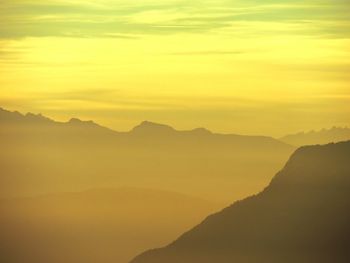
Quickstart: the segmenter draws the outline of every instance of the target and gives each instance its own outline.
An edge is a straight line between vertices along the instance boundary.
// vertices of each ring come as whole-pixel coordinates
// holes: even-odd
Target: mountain
[[[295,134],[288,135],[280,138],[280,140],[292,145],[299,146],[306,145],[325,144],[333,142],[337,142],[350,140],[350,128],[344,127],[345,128],[339,127],[334,127],[329,129],[324,129],[317,131],[302,132]]]
[[[240,198],[257,191],[270,180],[270,175],[278,170],[295,148],[270,137],[258,136],[247,136],[228,134],[216,134],[202,128],[186,131],[179,131],[169,126],[145,121],[128,132],[117,132],[90,121],[84,121],[74,118],[67,122],[58,122],[43,116],[29,113],[25,115],[17,112],[12,112],[2,109],[0,113],[0,142],[2,146],[0,153],[0,164],[2,171],[0,178],[0,198],[35,195],[53,192],[79,191],[97,187],[115,187],[128,186],[160,189],[191,194],[212,200],[231,200]]]
[[[350,141],[322,146],[308,146],[300,148],[293,154],[285,166],[273,179],[267,188],[258,194],[237,202],[218,213],[210,216],[197,226],[180,237],[174,242],[164,248],[148,251],[135,258],[131,263],[173,263],[177,262],[188,263],[227,263],[231,262],[242,263],[292,263],[299,262],[338,263],[349,262],[350,256]]]
[[[172,135],[176,134],[176,130],[173,128],[167,125],[161,124],[156,123],[147,121],[143,121],[143,122],[135,127],[131,130],[131,133],[145,136],[150,135],[148,136],[159,135]]]
[[[151,189],[129,188],[124,188],[110,189],[92,189],[82,192],[58,193],[35,197],[0,200],[0,261],[8,263],[48,263],[66,263],[127,262],[136,254],[153,246],[162,246],[169,242],[173,236],[185,231],[198,222],[200,218],[216,211],[221,205],[188,195]]]

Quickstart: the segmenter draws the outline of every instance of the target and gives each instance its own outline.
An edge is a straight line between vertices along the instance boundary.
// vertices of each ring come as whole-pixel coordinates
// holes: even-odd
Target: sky
[[[169,124],[178,129],[205,127],[215,132],[270,135],[277,136],[300,131],[350,125],[350,4],[348,0],[195,0],[190,1],[178,0],[77,0],[73,1],[63,0],[0,0],[0,107],[17,111],[40,113],[55,119],[65,121],[72,117],[93,121],[120,131],[128,130],[144,120]]]

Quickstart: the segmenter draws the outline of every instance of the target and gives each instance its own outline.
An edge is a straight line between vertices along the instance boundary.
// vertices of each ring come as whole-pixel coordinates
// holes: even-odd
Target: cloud
[[[350,8],[349,2],[340,0],[306,1],[264,1],[263,5],[260,1],[245,1],[241,0],[231,1],[219,0],[214,2],[209,0],[199,1],[169,1],[165,3],[158,1],[147,1],[130,3],[130,1],[57,1],[51,0],[45,1],[3,0],[0,9],[0,38],[46,37],[51,36],[98,37],[126,37],[131,38],[151,34],[197,33],[210,32],[214,30],[229,27],[232,31],[236,22],[248,22],[299,23],[312,22],[318,30],[311,34],[319,34],[326,33],[335,37],[350,36],[349,18]],[[332,26],[323,27],[325,21],[332,22]]]
[[[219,55],[239,55],[247,53],[243,51],[229,51],[211,50],[204,50],[206,51],[182,52],[175,52],[169,54],[178,56],[180,55],[189,56],[202,56]]]
[[[7,41],[0,41],[0,63],[5,64],[12,64],[19,63],[20,59],[21,61],[21,56],[26,50],[25,48],[21,48],[15,47],[17,48],[11,47],[5,42]]]

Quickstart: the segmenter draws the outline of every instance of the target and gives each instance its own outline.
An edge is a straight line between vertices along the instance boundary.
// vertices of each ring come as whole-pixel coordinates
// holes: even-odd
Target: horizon
[[[58,0],[38,1],[6,0],[1,4],[0,51],[0,104],[7,108],[31,112],[39,112],[58,120],[64,120],[74,115],[86,119],[92,119],[113,129],[126,130],[139,121],[148,119],[161,123],[168,123],[182,129],[193,127],[204,127],[224,133],[233,131],[242,134],[269,134],[274,137],[303,130],[321,129],[325,127],[349,125],[350,110],[349,69],[350,50],[349,5],[341,0],[302,1],[298,0],[247,1],[241,0],[225,1],[197,0],[189,2],[178,0],[165,1],[153,0],[138,1],[134,3],[124,0],[94,0],[84,1]]]
[[[347,129],[350,127],[346,125],[344,126],[336,126],[334,125],[330,127],[324,127],[320,129],[303,130],[299,131],[286,133],[279,136],[275,136],[268,134],[255,134],[251,133],[243,134],[232,131],[226,132],[221,132],[213,130],[207,127],[192,127],[185,129],[181,129],[168,123],[164,123],[156,122],[152,120],[142,120],[130,127],[125,130],[120,129],[107,126],[100,123],[95,120],[91,119],[83,119],[78,116],[73,116],[65,120],[58,120],[52,117],[46,115],[40,112],[39,113],[27,112],[23,112],[16,110],[5,109],[4,107],[0,107],[2,110],[13,113],[17,112],[24,116],[28,114],[32,114],[36,116],[41,116],[47,118],[52,121],[62,123],[68,123],[74,120],[78,120],[84,122],[91,122],[100,126],[108,129],[115,132],[131,132],[135,128],[145,123],[149,123],[157,125],[164,125],[169,127],[179,132],[184,131],[192,131],[198,129],[204,129],[212,133],[217,134],[231,135],[254,136],[262,136],[271,137],[277,139],[279,139],[289,135],[306,134],[314,132],[329,131],[333,129]]]
[[[350,262],[350,0],[14,0],[0,0],[0,192],[0,263],[242,263],[319,263]]]

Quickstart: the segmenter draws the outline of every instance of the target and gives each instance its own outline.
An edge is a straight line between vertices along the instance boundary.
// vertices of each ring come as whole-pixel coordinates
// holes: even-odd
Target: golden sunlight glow
[[[17,1],[6,1],[0,12],[5,15],[0,21],[9,27],[0,31],[0,105],[6,108],[37,112],[63,120],[75,116],[91,119],[118,130],[127,130],[140,121],[147,119],[172,124],[179,128],[191,128],[195,125],[204,126],[216,131],[227,132],[280,135],[298,130],[315,129],[336,125],[348,125],[349,119],[349,69],[350,46],[348,20],[342,19],[341,4],[333,4],[333,10],[328,10],[327,1],[320,1],[319,5],[308,1],[304,4],[291,1],[281,4],[247,4],[239,0],[232,4],[226,1],[207,1],[206,8],[200,8],[198,0],[189,5],[178,1],[169,1],[165,4],[157,1],[140,1],[130,4],[126,1],[61,1]],[[28,26],[21,26],[14,19],[32,23]],[[285,19],[280,16],[291,16],[295,19]],[[41,6],[40,12],[34,9]]]

